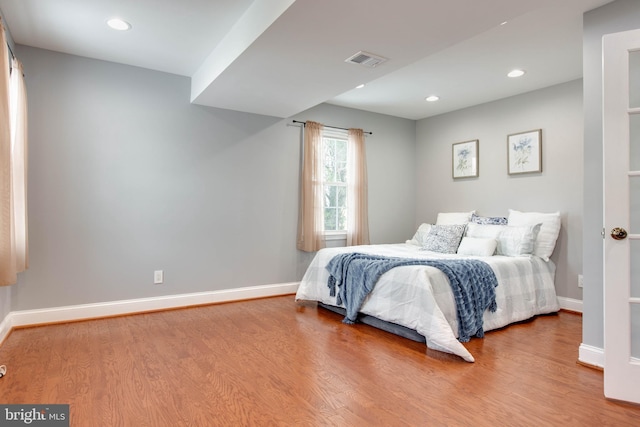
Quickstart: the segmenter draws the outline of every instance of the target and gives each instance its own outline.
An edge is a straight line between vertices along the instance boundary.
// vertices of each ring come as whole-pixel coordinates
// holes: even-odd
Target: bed
[[[489,331],[542,314],[557,312],[559,308],[554,284],[555,264],[549,259],[559,232],[559,214],[522,213],[510,210],[509,217],[502,224],[481,223],[487,219],[475,219],[475,212],[468,213],[467,224],[455,224],[457,230],[463,230],[456,243],[454,253],[444,253],[440,243],[434,246],[429,244],[442,229],[450,229],[459,218],[447,220],[439,215],[435,225],[422,224],[413,238],[405,243],[321,249],[314,257],[301,282],[296,295],[296,301],[315,301],[329,308],[344,308],[330,292],[328,284],[330,275],[326,267],[336,255],[355,252],[387,257],[417,259],[477,259],[485,262],[495,274],[498,284],[494,291],[497,308],[494,312],[488,310],[483,313],[483,330]],[[458,339],[458,323],[454,296],[447,276],[438,268],[422,265],[394,267],[381,276],[358,310],[363,315],[411,331],[423,337],[428,348],[458,355],[470,363],[475,359]]]

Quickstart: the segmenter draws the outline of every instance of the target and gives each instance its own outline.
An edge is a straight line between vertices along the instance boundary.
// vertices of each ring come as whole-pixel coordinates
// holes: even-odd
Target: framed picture
[[[541,129],[508,135],[507,140],[508,160],[508,174],[512,175],[516,174],[542,172],[542,146]]]
[[[454,179],[463,178],[478,177],[478,140],[474,140],[465,142],[455,143],[452,146],[452,175]]]

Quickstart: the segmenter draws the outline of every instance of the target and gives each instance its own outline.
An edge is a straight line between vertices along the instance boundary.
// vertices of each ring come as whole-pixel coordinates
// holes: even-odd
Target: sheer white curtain
[[[26,156],[26,98],[21,66],[18,61],[14,63],[15,68],[10,75],[9,55],[3,23],[0,19],[0,286],[11,285],[17,281],[17,273],[26,270],[28,263],[26,236],[26,173],[27,169]]]
[[[324,236],[323,180],[323,172],[322,168],[323,156],[322,124],[316,122],[306,121],[304,129],[303,160],[301,182],[297,245],[298,249],[307,252],[313,252],[325,247]]]
[[[364,133],[362,129],[349,129],[348,134],[348,156],[347,199],[348,212],[347,225],[347,240],[346,242],[348,246],[361,245],[366,245],[370,243],[369,236],[368,213],[368,188],[367,179],[366,156]]]

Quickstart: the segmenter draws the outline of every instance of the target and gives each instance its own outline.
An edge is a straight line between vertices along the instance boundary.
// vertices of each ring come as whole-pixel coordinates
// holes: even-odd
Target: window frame
[[[347,178],[349,175],[348,170],[349,166],[348,131],[339,129],[329,129],[325,128],[322,132],[323,153],[326,146],[326,140],[329,139],[346,141],[347,147],[347,154],[345,167]],[[323,224],[323,233],[326,241],[337,240],[343,240],[347,238],[346,221],[345,222],[345,230],[326,230],[326,224]],[[345,178],[344,186],[345,190],[345,208],[348,219],[349,211],[347,200],[348,198],[346,194],[348,191],[348,179]],[[323,174],[322,184],[323,186],[323,194],[328,181],[325,181]],[[330,185],[335,185],[343,186],[332,180]],[[323,213],[326,207],[324,203],[325,199],[323,196]],[[323,154],[323,169],[324,171],[325,160]]]

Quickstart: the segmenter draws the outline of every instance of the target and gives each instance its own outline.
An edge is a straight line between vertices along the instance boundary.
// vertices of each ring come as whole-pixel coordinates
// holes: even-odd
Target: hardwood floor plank
[[[608,400],[603,397],[603,373],[576,364],[578,347],[581,340],[581,316],[568,313],[545,316],[485,334],[485,339],[473,339],[465,345],[477,360],[472,365],[455,356],[427,349],[424,345],[361,324],[343,325],[340,316],[310,304],[298,305],[290,296],[14,330],[0,348],[0,361],[8,366],[8,375],[0,380],[0,403],[70,403],[72,426],[218,426],[241,425],[359,426],[363,425],[406,426],[498,425],[541,426],[640,425],[640,407]]]

